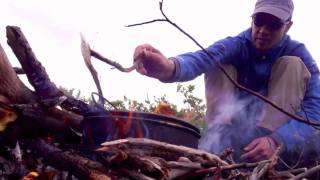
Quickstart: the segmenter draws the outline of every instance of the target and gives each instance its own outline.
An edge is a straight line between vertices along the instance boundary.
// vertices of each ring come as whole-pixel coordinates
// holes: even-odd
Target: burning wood
[[[299,179],[310,176],[319,171],[319,165],[309,170],[302,168],[279,172],[274,169],[278,158],[278,152],[269,160],[253,163],[243,163],[237,164],[228,158],[233,151],[228,151],[220,156],[206,152],[197,149],[149,139],[144,136],[151,130],[146,129],[142,132],[140,124],[135,136],[144,138],[125,138],[132,128],[134,118],[138,118],[135,113],[130,112],[128,116],[130,121],[123,123],[118,120],[122,118],[120,113],[114,126],[123,132],[114,140],[105,142],[100,145],[86,143],[80,133],[83,129],[85,117],[104,114],[101,107],[93,106],[65,95],[51,82],[44,68],[35,56],[21,30],[17,27],[7,26],[8,43],[18,58],[21,65],[35,91],[30,90],[20,81],[5,54],[4,50],[0,47],[0,144],[0,177],[4,179],[105,179],[204,179],[212,178],[219,179],[275,179],[294,178]],[[180,124],[174,124],[180,127],[196,134],[195,130],[185,127]],[[102,58],[95,52],[90,50],[91,55]],[[164,125],[173,124],[171,123],[160,122]],[[164,106],[158,109],[161,113]],[[122,68],[115,63],[115,67]],[[126,73],[131,69],[124,69]]]

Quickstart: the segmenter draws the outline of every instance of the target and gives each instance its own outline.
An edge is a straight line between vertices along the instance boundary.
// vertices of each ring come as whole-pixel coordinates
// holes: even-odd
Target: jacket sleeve
[[[306,65],[311,74],[311,78],[309,81],[300,112],[297,113],[297,115],[303,117],[307,120],[313,120],[320,123],[320,77],[318,68],[314,60],[304,46],[302,44],[294,50],[292,55],[300,57]],[[279,138],[278,140],[282,141],[285,147],[285,151],[292,152],[303,149],[308,150],[313,150],[318,149],[319,152],[320,149],[313,146],[308,143],[315,138],[319,138],[319,130],[310,125],[300,122],[292,118],[287,124],[281,127],[275,132],[274,137]]]
[[[174,62],[176,65],[176,69],[174,74],[172,78],[163,82],[180,82],[192,80],[203,73],[208,72],[206,71],[211,71],[217,68],[216,62],[223,64],[227,63],[231,63],[236,58],[231,58],[237,56],[238,58],[246,55],[246,49],[244,45],[244,39],[240,37],[229,37],[222,40],[218,41],[204,50],[199,50],[199,51],[182,54],[174,57]]]

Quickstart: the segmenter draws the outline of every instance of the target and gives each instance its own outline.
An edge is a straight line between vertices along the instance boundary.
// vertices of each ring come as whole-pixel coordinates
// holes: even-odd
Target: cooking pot
[[[138,138],[147,138],[159,141],[173,144],[177,145],[181,145],[193,148],[198,148],[198,141],[200,137],[200,132],[198,128],[191,124],[176,117],[169,116],[152,113],[140,112],[116,111],[108,111],[102,115],[92,115],[86,116],[83,122],[83,139],[85,143],[93,145],[99,145],[104,142],[119,139],[130,137]]]

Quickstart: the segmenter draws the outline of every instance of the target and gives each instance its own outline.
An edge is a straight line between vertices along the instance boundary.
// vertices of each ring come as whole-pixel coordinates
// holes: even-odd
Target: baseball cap
[[[253,14],[254,15],[258,13],[267,13],[275,16],[280,19],[284,22],[289,20],[292,16],[294,8],[294,4],[293,4],[292,0],[257,0]]]

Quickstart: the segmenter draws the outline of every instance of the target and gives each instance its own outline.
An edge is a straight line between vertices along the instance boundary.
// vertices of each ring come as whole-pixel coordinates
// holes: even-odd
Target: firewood
[[[0,83],[1,81],[0,88],[0,94],[8,100],[9,100],[9,103],[26,103],[32,101],[34,101],[36,96],[34,94],[28,87],[24,85],[22,81],[20,80],[15,72],[12,67],[0,43]]]
[[[31,138],[47,136],[49,135],[55,138],[55,140],[60,142],[77,143],[81,143],[81,137],[79,136],[80,126],[74,118],[76,118],[65,111],[59,110],[55,108],[49,110],[44,108],[38,104],[17,104],[12,107],[16,110],[18,115],[18,119],[9,126],[11,126],[3,135],[5,139],[11,138],[11,141],[15,139],[26,138]],[[60,114],[60,117],[56,116]],[[5,143],[10,143],[9,141]]]
[[[7,104],[2,101],[1,94],[0,97],[0,132],[4,131],[8,124],[15,121],[17,118],[17,114],[13,108]]]
[[[156,177],[162,179],[168,179],[168,171],[167,167],[164,166],[164,161],[158,161],[158,159],[152,157],[129,155],[128,162],[130,165],[131,163],[133,167],[138,168],[141,172],[145,172],[146,174],[150,174],[150,176]]]
[[[214,166],[223,165],[228,165],[228,163],[222,160],[217,156],[213,154],[208,153],[204,151],[176,145],[171,144],[144,138],[128,138],[126,139],[122,139],[109,142],[101,143],[102,147],[96,150],[101,152],[106,151],[113,148],[118,148],[124,151],[129,152],[133,154],[143,154],[147,156],[152,156],[161,157],[167,160],[176,160],[180,157],[187,157],[192,161],[201,163],[205,165],[216,165]]]
[[[63,151],[60,149],[46,143],[43,140],[37,139],[30,141],[25,141],[24,145],[29,149],[32,149],[32,153],[36,154],[38,157],[42,157],[45,163],[54,167],[61,170],[66,170],[70,172],[80,179],[98,179],[96,180],[105,179],[111,179],[111,177],[104,166],[100,163],[78,155],[76,153],[69,151]]]
[[[126,160],[128,159],[128,154],[125,152],[120,150],[120,151],[115,152],[115,154],[108,159],[107,162],[108,164],[112,164],[117,165],[122,163]]]
[[[11,26],[7,26],[6,29],[8,43],[11,48],[18,59],[22,67],[26,74],[29,81],[34,88],[36,93],[41,97],[47,98],[49,97],[53,97],[61,95],[61,93],[54,84],[50,80],[46,73],[45,69],[37,59],[32,50],[32,49],[27,40],[22,32],[19,27]]]
[[[223,165],[229,165],[217,156],[203,151],[182,146],[175,145],[162,142],[154,140],[141,138],[127,138],[103,143],[101,148],[96,149],[98,153],[110,152],[123,151],[127,153],[128,157],[131,161],[128,168],[132,170],[132,166],[138,168],[141,172],[145,172],[146,175],[153,177],[168,179],[180,178],[180,176],[184,177],[185,174],[191,173],[206,166],[210,166],[219,167]],[[163,160],[159,162],[154,161],[154,158]],[[124,166],[128,164],[128,161],[124,161]],[[156,176],[151,172],[157,172]]]
[[[276,176],[280,178],[293,178],[295,175],[303,173],[307,171],[307,168],[300,168],[296,169],[292,169],[283,171],[280,171],[276,172]]]
[[[318,166],[315,166],[300,174],[289,179],[292,180],[298,180],[306,178],[311,176],[316,173],[320,171],[320,165],[316,165]]]
[[[15,175],[17,176],[21,176],[26,173],[27,173],[25,166],[21,162],[11,161],[6,159],[2,157],[0,157],[0,165],[1,167],[0,176],[11,176]]]
[[[200,163],[194,162],[182,162],[172,161],[168,161],[167,164],[168,167],[171,168],[177,168],[188,169],[192,169],[194,170],[203,168]]]
[[[138,180],[157,180],[153,178],[141,173],[136,171],[130,170],[124,168],[120,168],[118,169],[117,170],[117,171],[129,177],[130,178]]]
[[[51,104],[47,102],[53,101],[52,106],[54,106],[59,102],[62,108],[76,113],[82,115],[94,112],[98,110],[96,107],[88,105],[82,101],[74,99],[73,97],[65,96],[67,98],[62,102],[59,101],[59,98],[64,95],[56,86],[50,79],[44,68],[40,62],[36,57],[29,43],[20,28],[15,26],[7,26],[6,29],[8,43],[18,59],[30,83],[35,89],[35,94],[27,88],[25,86],[22,82],[19,81],[15,72],[11,66],[1,48],[0,57],[7,61],[0,61],[0,80],[8,84],[4,89],[12,89],[12,92],[6,92],[2,93],[0,87],[0,94],[7,95],[10,99],[18,98],[18,100],[12,101],[22,104],[30,103],[30,100],[34,100],[31,102],[39,101],[43,101],[48,100],[44,104]],[[7,78],[3,81],[2,78],[8,76],[8,73],[10,78]]]

